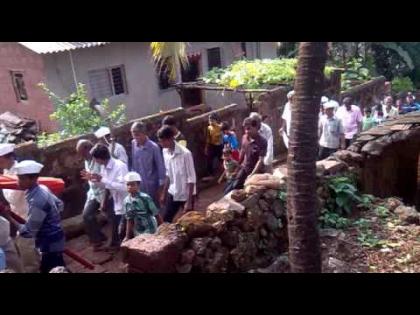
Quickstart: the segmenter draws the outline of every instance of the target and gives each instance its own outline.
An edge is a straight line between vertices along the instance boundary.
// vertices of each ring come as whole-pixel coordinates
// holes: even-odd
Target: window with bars
[[[214,68],[222,68],[221,53],[220,47],[214,47],[216,48],[207,49],[208,66],[208,70],[212,70]]]
[[[128,94],[127,88],[124,65],[119,65],[121,66],[109,67],[110,68],[92,70],[88,72],[89,82],[92,94],[92,97],[100,100],[106,98],[113,96],[113,95]]]
[[[17,71],[11,71],[12,84],[15,92],[16,96],[18,102],[28,100],[28,95],[26,90],[23,76],[23,72]]]

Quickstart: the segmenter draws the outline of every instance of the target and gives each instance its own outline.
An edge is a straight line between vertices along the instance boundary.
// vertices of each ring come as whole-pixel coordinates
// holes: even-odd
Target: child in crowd
[[[223,134],[223,143],[224,147],[228,146],[231,148],[232,152],[232,156],[234,160],[239,161],[239,144],[235,132],[231,130],[230,126],[228,122],[223,122],[221,126],[221,127]]]
[[[124,204],[126,223],[126,233],[124,241],[128,240],[140,234],[147,233],[152,234],[156,232],[157,228],[157,221],[155,216],[157,216],[159,211],[150,196],[140,191],[141,176],[135,172],[130,172],[125,175],[124,179],[126,183],[128,195],[124,200]]]
[[[227,147],[224,148],[223,153],[223,161],[224,171],[220,178],[219,177],[218,183],[220,184],[226,176],[227,182],[224,191],[225,196],[227,194],[234,189],[234,182],[237,174],[240,168],[240,166],[238,162],[233,158],[233,152],[231,148],[227,146]]]
[[[222,155],[223,147],[223,140],[221,128],[219,117],[216,113],[212,113],[209,117],[209,122],[207,130],[207,138],[205,150],[205,154],[207,157],[207,168],[209,176],[213,177],[215,172],[213,165],[215,160],[217,160],[218,167]]]
[[[364,110],[364,114],[362,124],[362,130],[365,131],[373,127],[377,124],[376,120],[372,115],[372,111],[370,107],[365,107]]]
[[[381,124],[385,119],[383,109],[381,104],[379,104],[375,106],[375,110],[373,115],[374,121],[375,119],[376,125],[377,125]]]

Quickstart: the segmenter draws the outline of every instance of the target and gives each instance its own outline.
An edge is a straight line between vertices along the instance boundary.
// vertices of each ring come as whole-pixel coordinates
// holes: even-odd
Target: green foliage
[[[414,85],[412,81],[409,77],[395,77],[392,81],[391,86],[392,84],[392,90],[394,93],[407,92],[412,91],[415,89]]]
[[[360,196],[360,201],[358,205],[358,207],[362,208],[369,209],[372,207],[374,199],[375,199],[373,195],[368,194],[364,194]]]
[[[321,212],[320,219],[321,227],[325,228],[327,227],[339,229],[347,228],[350,224],[350,220],[346,216],[350,215],[354,207],[370,208],[374,199],[373,195],[360,195],[356,187],[356,180],[353,176],[350,175],[346,176],[339,176],[331,177],[326,184],[329,191],[329,197],[325,203],[325,207]]]
[[[377,216],[381,218],[387,218],[390,214],[390,212],[386,207],[382,206],[378,206],[374,211]]]
[[[48,145],[70,137],[92,132],[99,127],[111,123],[112,126],[116,126],[121,124],[126,121],[125,112],[125,106],[121,104],[113,110],[111,110],[108,99],[103,100],[101,105],[105,113],[108,113],[108,117],[106,118],[100,116],[90,105],[88,98],[87,92],[84,85],[79,83],[76,92],[65,99],[62,99],[49,90],[45,84],[40,84],[40,86],[47,94],[56,106],[56,111],[50,115],[50,119],[58,121],[60,125],[61,130],[59,134],[51,134],[49,135],[43,134],[38,138],[38,142],[42,145]]]
[[[362,201],[355,184],[351,178],[344,176],[337,177],[332,177],[329,181],[328,186],[332,197],[327,204],[329,210],[333,211],[341,215],[345,214],[347,215],[351,214],[352,209],[357,203]]]
[[[343,217],[336,213],[329,211],[328,210],[324,208],[321,212],[321,216],[319,218],[320,223],[322,228],[344,229],[350,226],[350,220],[347,218]]]
[[[62,137],[60,133],[54,133],[48,134],[44,132],[37,136],[37,143],[39,147],[45,147],[53,144],[58,142],[62,140]]]
[[[217,84],[225,87],[234,89],[239,88],[251,89],[260,88],[266,85],[287,84],[292,84],[296,76],[297,64],[297,58],[277,58],[275,59],[271,59],[241,60],[237,61],[225,68],[221,69],[213,69],[210,71],[202,78],[205,83]],[[325,72],[326,76],[330,75],[333,69],[332,67],[326,67]]]
[[[366,247],[373,248],[381,247],[386,244],[386,241],[379,239],[374,233],[371,228],[371,222],[366,219],[362,218],[354,222],[353,221],[353,226],[357,227],[359,233],[357,238],[361,245]]]
[[[346,71],[342,73],[341,81],[342,85],[342,89],[346,90],[355,85],[372,79],[371,71],[364,64],[363,58],[353,58],[346,63]]]

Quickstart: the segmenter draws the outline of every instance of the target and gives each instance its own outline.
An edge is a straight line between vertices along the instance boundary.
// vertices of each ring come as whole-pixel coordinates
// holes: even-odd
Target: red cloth
[[[240,154],[238,150],[233,150],[232,153],[232,158],[237,161],[239,162]]]
[[[56,194],[54,195],[59,195],[64,189],[65,184],[63,180],[58,178],[48,177],[39,177],[38,182],[39,184],[44,185],[50,189],[52,193]],[[6,189],[21,190],[19,186],[18,185],[17,176],[9,175],[0,175],[0,189]]]

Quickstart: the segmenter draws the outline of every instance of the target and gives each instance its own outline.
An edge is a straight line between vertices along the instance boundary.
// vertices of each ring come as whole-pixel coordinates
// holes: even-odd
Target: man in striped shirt
[[[29,207],[28,216],[28,221],[24,224],[20,224],[12,218],[8,210],[3,211],[3,216],[16,226],[19,232],[20,236],[27,238],[35,238],[35,246],[41,253],[41,264],[40,269],[41,273],[47,273],[56,266],[65,266],[63,255],[65,239],[61,223],[60,213],[63,209],[63,202],[52,194],[46,187],[41,186],[37,183],[39,174],[44,165],[29,160],[18,163],[15,167],[17,174],[19,187],[26,191],[26,198]]]

